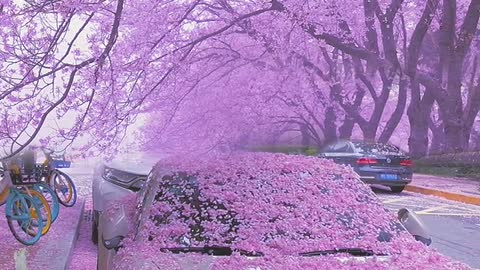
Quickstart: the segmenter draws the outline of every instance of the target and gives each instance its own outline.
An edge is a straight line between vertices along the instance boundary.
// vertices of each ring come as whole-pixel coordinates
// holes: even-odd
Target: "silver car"
[[[135,198],[135,204],[126,203],[114,204],[100,216],[99,231],[100,237],[98,259],[98,269],[171,269],[159,267],[163,258],[181,253],[185,255],[191,254],[204,256],[205,261],[196,261],[199,257],[181,257],[176,266],[168,265],[174,269],[210,269],[215,262],[238,252],[242,256],[254,259],[263,256],[262,252],[255,252],[237,249],[228,244],[235,240],[238,227],[243,222],[250,222],[243,218],[237,219],[235,211],[227,208],[215,198],[206,199],[194,173],[187,174],[183,168],[174,171],[156,167],[149,175],[147,181]],[[345,226],[345,230],[352,230],[347,226],[354,220],[364,223],[365,227],[376,229],[368,233],[375,236],[377,244],[388,245],[396,238],[395,234],[403,232],[407,229],[416,239],[428,245],[432,241],[413,212],[403,209],[399,212],[399,220],[392,219],[371,191],[362,183],[353,179],[336,179],[326,178],[325,182],[332,181],[345,192],[349,194],[343,202],[342,209],[357,205],[359,200],[377,210],[376,215],[384,219],[387,224],[370,224],[361,216],[365,213],[358,213],[359,217],[347,216],[338,209],[330,207],[319,207],[320,212],[312,213],[309,217],[336,216],[336,218],[323,221],[320,217],[317,221],[319,227],[327,227],[336,224],[340,227]],[[195,216],[198,224],[186,223],[186,227],[192,230],[176,240],[177,246],[168,246],[162,249],[153,248],[154,254],[150,251],[147,256],[154,256],[146,258],[142,252],[154,243],[157,234],[147,231],[154,226],[168,226],[171,217],[183,217],[174,221],[182,223],[186,216]],[[227,228],[226,234],[233,237],[221,246],[200,245],[208,233],[207,228],[202,226],[202,221],[212,222],[209,211],[216,211],[220,208],[226,214],[220,221],[220,227]],[[389,260],[388,256],[375,253],[371,250],[347,246],[353,243],[346,239],[341,248],[329,250],[311,250],[299,254],[298,258],[321,257],[325,255],[346,254],[367,260],[377,255],[383,260]],[[313,204],[321,206],[323,202],[331,201],[336,193],[320,183],[319,189],[321,194]],[[272,188],[265,184],[265,179],[258,178],[257,190]],[[166,204],[172,206],[166,213],[153,208],[159,204]],[[248,173],[246,178],[242,178],[255,184],[256,179],[255,174]],[[333,164],[328,164],[333,171],[329,175],[337,176],[338,168]],[[309,175],[307,171],[296,176],[299,182]],[[234,200],[234,204],[246,206],[239,196]],[[240,178],[243,172],[232,167],[232,171]],[[231,182],[232,178],[218,180],[219,185],[225,186],[225,180]],[[394,226],[391,232],[383,230],[384,226]],[[275,227],[275,216],[267,223]],[[224,192],[241,192],[234,187]],[[339,263],[343,258],[331,256],[332,260],[339,259]],[[296,189],[294,182],[288,188]],[[122,241],[128,236],[127,245]],[[221,193],[209,193],[209,197]],[[192,209],[200,212],[191,214]],[[415,242],[412,238],[406,242]],[[335,241],[335,239],[328,239],[325,241]],[[256,162],[261,157],[256,156]],[[285,194],[282,189],[279,194]],[[363,231],[357,237],[362,237]],[[125,201],[132,201],[131,197]],[[122,254],[117,254],[120,249]],[[194,247],[191,243],[197,243]],[[346,181],[350,184],[345,186]]]
[[[140,153],[135,152],[133,153],[124,153],[120,156],[111,160],[105,160],[95,167],[93,176],[92,187],[93,211],[92,234],[92,240],[96,245],[98,241],[98,222],[100,214],[109,202],[116,201],[129,195],[133,195],[140,190],[154,164],[162,157],[162,154],[155,152]]]

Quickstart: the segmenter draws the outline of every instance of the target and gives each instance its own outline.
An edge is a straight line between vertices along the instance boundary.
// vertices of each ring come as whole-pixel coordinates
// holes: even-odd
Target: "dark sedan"
[[[412,181],[412,160],[397,147],[389,144],[345,141],[338,141],[328,145],[324,148],[319,156],[325,158],[332,159],[337,163],[352,166],[363,182],[370,184],[379,184],[390,187],[391,191],[397,193],[402,192],[406,185]]]

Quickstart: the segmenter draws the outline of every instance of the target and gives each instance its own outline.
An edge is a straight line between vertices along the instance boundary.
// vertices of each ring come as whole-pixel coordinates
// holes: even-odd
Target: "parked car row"
[[[99,245],[98,269],[213,269],[286,269],[299,269],[306,265],[317,265],[316,270],[349,267],[365,269],[380,265],[387,269],[401,269],[403,264],[419,269],[427,267],[438,269],[469,269],[463,265],[452,261],[425,247],[432,242],[418,217],[407,209],[400,210],[397,218],[388,212],[366,183],[381,183],[395,187],[404,185],[411,181],[411,161],[396,148],[349,142],[343,147],[352,148],[340,153],[342,144],[329,146],[323,154],[328,158],[342,157],[342,163],[353,167],[336,165],[331,160],[312,157],[262,153],[246,153],[220,157],[204,157],[198,160],[178,159],[164,159],[156,154],[143,155],[133,161],[115,160],[96,167],[93,187],[95,218],[92,239]],[[376,179],[366,178],[361,175],[372,176]],[[395,174],[398,178],[383,175]],[[364,162],[371,166],[364,168]]]

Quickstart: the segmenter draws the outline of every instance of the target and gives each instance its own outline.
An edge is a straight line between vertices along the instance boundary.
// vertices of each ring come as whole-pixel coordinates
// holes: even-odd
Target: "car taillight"
[[[369,165],[376,164],[378,163],[376,159],[368,158],[361,158],[357,160],[357,164],[360,165]]]
[[[412,160],[404,160],[400,162],[400,165],[403,166],[407,166],[409,167],[413,165]]]

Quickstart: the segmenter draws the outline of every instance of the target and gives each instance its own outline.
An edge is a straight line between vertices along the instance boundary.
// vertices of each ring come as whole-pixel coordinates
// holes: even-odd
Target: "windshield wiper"
[[[344,253],[349,254],[355,256],[372,256],[377,255],[381,256],[386,254],[377,254],[371,250],[368,250],[360,248],[341,248],[337,249],[327,250],[314,251],[304,252],[299,254],[300,256],[304,256],[308,257],[313,256],[320,256],[334,254]]]
[[[218,256],[230,256],[236,252],[243,256],[256,257],[263,256],[263,253],[259,252],[252,252],[240,249],[232,249],[231,247],[219,246],[202,246],[200,247],[182,247],[162,248],[159,250],[163,251],[170,252],[178,254],[179,253],[198,253],[211,255]]]

